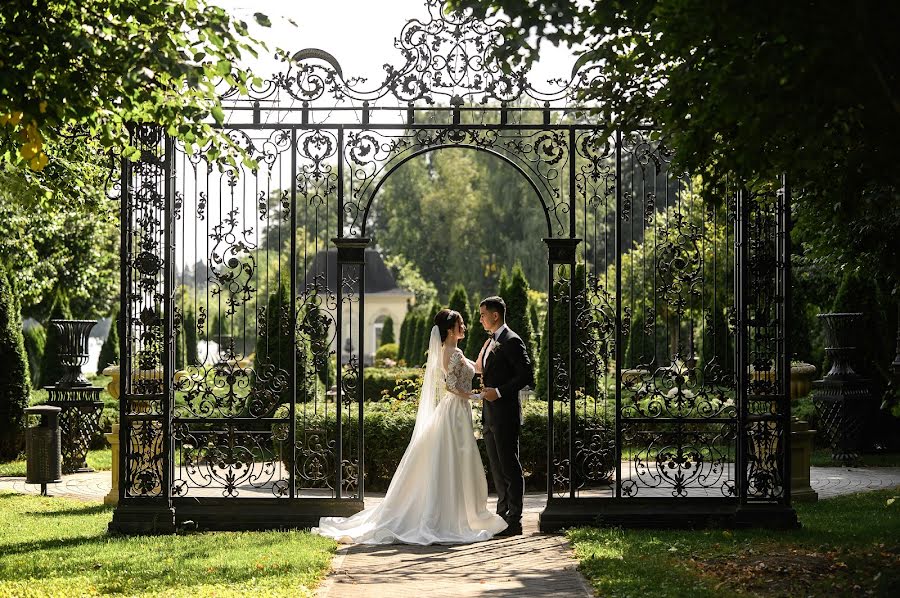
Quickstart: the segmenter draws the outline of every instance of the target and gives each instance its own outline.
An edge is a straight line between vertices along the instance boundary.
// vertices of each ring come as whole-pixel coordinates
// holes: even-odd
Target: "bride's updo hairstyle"
[[[460,320],[461,316],[459,312],[444,308],[434,317],[434,325],[438,327],[441,339],[441,342],[445,342],[449,332],[449,330],[453,329]]]

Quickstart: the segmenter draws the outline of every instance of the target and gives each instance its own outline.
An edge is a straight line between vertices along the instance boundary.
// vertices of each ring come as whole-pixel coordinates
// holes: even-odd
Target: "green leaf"
[[[256,21],[260,26],[265,27],[271,27],[271,22],[270,18],[266,15],[257,11],[253,16]]]

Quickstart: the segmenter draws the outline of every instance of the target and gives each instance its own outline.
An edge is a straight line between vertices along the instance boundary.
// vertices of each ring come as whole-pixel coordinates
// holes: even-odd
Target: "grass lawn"
[[[87,456],[87,464],[94,469],[98,471],[109,471],[111,468],[111,448],[99,450],[89,450]],[[23,477],[26,475],[26,461],[24,457],[18,460],[0,463],[0,476]]]
[[[804,528],[787,532],[756,530],[647,531],[583,528],[572,530],[568,534],[580,563],[579,568],[600,596],[640,597],[721,596],[732,594],[758,596],[900,596],[900,488],[845,496],[796,507]]]
[[[336,544],[331,540],[298,531],[280,532],[212,533],[127,538],[108,536],[106,529],[111,517],[111,508],[61,498],[0,494],[0,596],[84,596],[107,595],[148,596],[309,596],[327,572]]]

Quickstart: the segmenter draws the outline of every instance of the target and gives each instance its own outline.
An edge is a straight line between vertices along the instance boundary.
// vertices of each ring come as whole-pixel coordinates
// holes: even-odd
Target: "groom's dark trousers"
[[[507,327],[496,340],[497,346],[483,358],[483,379],[485,388],[497,388],[501,397],[495,401],[484,401],[483,414],[483,434],[493,481],[498,495],[497,512],[511,524],[519,523],[523,514],[524,482],[522,467],[519,458],[519,438],[521,423],[519,392],[526,386],[534,386],[533,368],[522,339]]]

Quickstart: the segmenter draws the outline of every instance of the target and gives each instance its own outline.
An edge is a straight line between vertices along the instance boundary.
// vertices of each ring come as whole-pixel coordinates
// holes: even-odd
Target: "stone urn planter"
[[[811,391],[813,379],[817,370],[814,365],[799,361],[797,362],[792,362],[790,378],[790,399],[795,400],[804,397]],[[752,365],[750,368],[750,376],[752,380],[769,382],[774,384],[776,381],[776,375],[774,369],[764,370],[756,370]]]
[[[95,326],[97,320],[69,320],[56,319],[49,321],[59,333],[61,338],[61,345],[59,356],[64,369],[64,376],[54,384],[58,388],[65,389],[91,386],[90,382],[85,378],[81,368],[88,362],[88,341],[91,329]]]
[[[791,363],[791,381],[790,385],[791,391],[791,399],[795,400],[806,396],[811,392],[813,379],[818,369],[814,365],[800,361]]]

